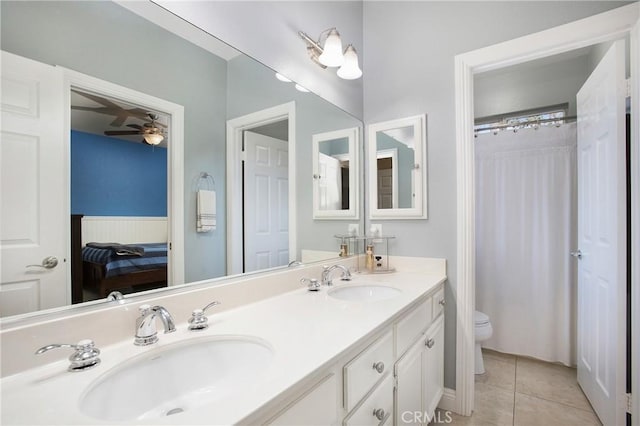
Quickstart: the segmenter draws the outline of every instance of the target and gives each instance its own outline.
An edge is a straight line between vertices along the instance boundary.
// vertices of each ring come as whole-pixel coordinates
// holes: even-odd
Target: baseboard
[[[441,410],[450,411],[456,412],[457,410],[456,391],[449,388],[445,388],[442,397],[438,406]]]

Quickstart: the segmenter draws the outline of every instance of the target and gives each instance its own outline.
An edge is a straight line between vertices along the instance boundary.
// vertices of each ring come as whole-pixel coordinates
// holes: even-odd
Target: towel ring
[[[208,190],[215,190],[215,181],[213,177],[213,176],[206,172],[201,172],[199,178],[198,177],[197,190],[205,189]]]

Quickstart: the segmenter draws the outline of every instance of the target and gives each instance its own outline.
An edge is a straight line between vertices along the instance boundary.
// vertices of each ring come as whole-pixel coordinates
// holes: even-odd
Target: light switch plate
[[[372,224],[370,225],[369,234],[370,236],[374,236],[378,237],[382,236],[382,224]]]
[[[359,228],[359,224],[357,223],[353,224],[348,224],[348,235],[355,236],[356,236],[360,235]]]

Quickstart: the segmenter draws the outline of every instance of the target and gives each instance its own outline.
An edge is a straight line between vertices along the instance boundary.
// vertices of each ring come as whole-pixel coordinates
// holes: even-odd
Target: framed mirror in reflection
[[[426,128],[426,116],[422,115],[373,124],[368,127],[369,135],[368,150],[369,167],[369,175],[370,217],[377,219],[427,219]]]
[[[359,146],[359,128],[355,127],[347,129],[313,135],[313,203],[314,207],[313,214],[314,219],[359,219],[359,178],[360,170],[358,158]]]
[[[3,93],[27,93],[23,107],[12,112],[28,116],[32,93],[45,96],[39,100],[39,116],[50,124],[41,135],[24,129],[10,128],[3,114],[3,129],[17,137],[2,140],[2,264],[0,316],[5,323],[12,316],[72,304],[72,286],[80,287],[81,293],[73,301],[103,300],[106,291],[117,290],[125,293],[224,277],[230,274],[284,267],[291,261],[306,261],[305,253],[312,252],[314,259],[338,257],[338,244],[332,235],[346,233],[345,222],[316,223],[312,199],[312,135],[361,126],[362,122],[316,95],[295,90],[294,84],[276,80],[275,72],[150,2],[132,2],[127,8],[113,2],[38,2],[4,1],[0,3],[1,49],[18,59],[2,62]],[[253,180],[245,174],[231,178],[228,170],[243,170],[245,138],[233,139],[233,152],[241,152],[237,164],[229,156],[228,124],[287,104],[294,114],[245,128],[242,132],[257,147],[278,146],[273,157],[265,157],[262,149],[256,147]],[[253,244],[253,265],[243,269],[245,251],[229,253],[229,235],[250,238],[267,227],[278,232],[282,247],[267,249],[276,255],[262,256],[262,241],[243,241],[242,247]],[[364,227],[358,210],[362,177],[350,173],[348,207],[352,219]],[[148,257],[157,248],[146,245],[164,244],[166,264],[146,270],[130,261]],[[250,201],[267,213],[254,216],[254,230],[231,228],[232,218],[248,220],[246,205]],[[279,161],[284,168],[271,174],[275,184],[266,182],[258,169],[262,160]],[[272,209],[263,203],[261,187],[278,189],[281,203]],[[108,251],[108,255],[82,259],[82,252],[89,244]],[[360,161],[362,149],[355,141],[348,168]],[[73,248],[71,217],[76,216],[79,248]],[[118,268],[125,272],[116,285],[104,286]],[[110,270],[100,257],[113,257],[120,266]],[[203,172],[216,183],[210,188],[199,184]],[[39,87],[39,92],[9,90],[22,87]],[[149,20],[163,14],[163,28]],[[59,261],[55,267],[42,260],[53,256]],[[199,200],[202,190],[216,194]],[[3,111],[13,101],[3,96]],[[269,216],[275,220],[268,222],[257,220]],[[241,269],[231,268],[230,258]]]

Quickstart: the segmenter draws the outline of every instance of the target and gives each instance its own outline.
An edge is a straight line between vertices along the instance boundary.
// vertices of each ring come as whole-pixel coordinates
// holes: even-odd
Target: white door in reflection
[[[287,265],[289,261],[288,172],[288,142],[249,131],[244,131],[244,150],[245,154],[243,179],[244,183],[243,203],[244,225],[244,272],[248,272]]]
[[[342,172],[340,162],[337,158],[319,152],[319,179],[318,183],[319,199],[319,206],[321,210],[342,210]]]

